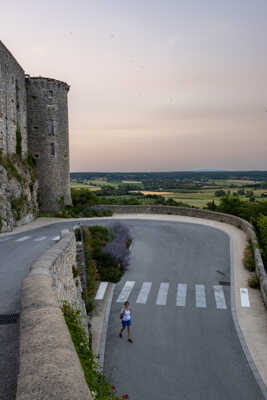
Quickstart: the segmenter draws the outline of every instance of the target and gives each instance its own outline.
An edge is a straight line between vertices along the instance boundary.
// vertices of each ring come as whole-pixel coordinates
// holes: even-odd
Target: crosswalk
[[[179,283],[175,286],[173,283],[167,282],[161,282],[156,288],[156,296],[153,300],[156,306],[165,306],[170,304],[169,297],[173,298],[174,294],[173,291],[175,290],[176,307],[181,309],[186,307],[188,303],[193,303],[197,309],[205,309],[212,305],[218,310],[227,310],[227,303],[225,298],[224,287],[221,285],[212,285],[212,287],[202,284],[191,284]],[[152,282],[144,282],[140,285],[135,281],[126,281],[120,291],[120,292],[115,300],[118,303],[123,303],[131,298],[131,304],[135,300],[137,304],[145,304],[148,302],[152,287]],[[108,282],[101,282],[95,297],[96,300],[100,300],[104,299],[105,293],[108,286]],[[249,307],[248,289],[240,289],[241,301],[241,307]],[[133,290],[138,287],[138,290]]]
[[[52,236],[36,236],[38,237],[32,236],[24,236],[17,238],[11,235],[7,237],[5,237],[0,239],[0,243],[5,242],[11,241],[14,242],[23,242],[27,241],[40,242],[45,240],[49,240],[56,241],[60,240],[60,235]]]

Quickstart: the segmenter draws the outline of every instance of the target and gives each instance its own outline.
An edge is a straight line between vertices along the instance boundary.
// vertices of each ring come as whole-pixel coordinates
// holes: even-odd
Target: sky
[[[65,81],[71,85],[69,97],[70,158],[71,171],[169,171],[207,169],[250,170],[267,170],[267,0],[123,0],[9,0],[1,4],[0,38],[13,54],[27,73],[33,76],[45,76]]]

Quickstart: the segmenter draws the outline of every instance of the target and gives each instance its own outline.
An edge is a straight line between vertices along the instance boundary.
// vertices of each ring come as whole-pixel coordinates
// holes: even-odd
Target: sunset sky
[[[71,171],[159,171],[203,169],[267,169],[267,0],[104,0],[9,0],[1,4],[0,38],[30,75],[40,75],[65,81],[71,85],[69,97]]]

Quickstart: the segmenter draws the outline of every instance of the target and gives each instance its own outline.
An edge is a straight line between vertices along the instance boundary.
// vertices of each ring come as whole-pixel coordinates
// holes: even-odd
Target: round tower
[[[67,98],[69,87],[66,83],[53,79],[38,77],[32,77],[26,76],[27,100],[28,128],[28,151],[33,156],[36,161],[37,172],[39,181],[40,200],[40,211],[57,211],[64,205],[71,205],[70,182],[69,157],[68,107]]]

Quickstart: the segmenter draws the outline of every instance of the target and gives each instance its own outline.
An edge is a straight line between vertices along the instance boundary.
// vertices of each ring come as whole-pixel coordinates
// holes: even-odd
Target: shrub
[[[120,223],[115,223],[111,228],[114,238],[113,240],[107,243],[103,250],[103,252],[110,255],[120,267],[122,274],[126,270],[129,263],[129,244],[130,240],[129,231],[128,227]]]
[[[25,210],[27,206],[27,202],[25,197],[22,195],[21,197],[17,198],[11,198],[11,201],[10,199],[12,210],[14,211],[16,220],[20,220],[22,217]]]
[[[259,278],[255,272],[254,272],[251,276],[248,281],[249,287],[250,287],[254,289],[260,289],[260,282]]]

